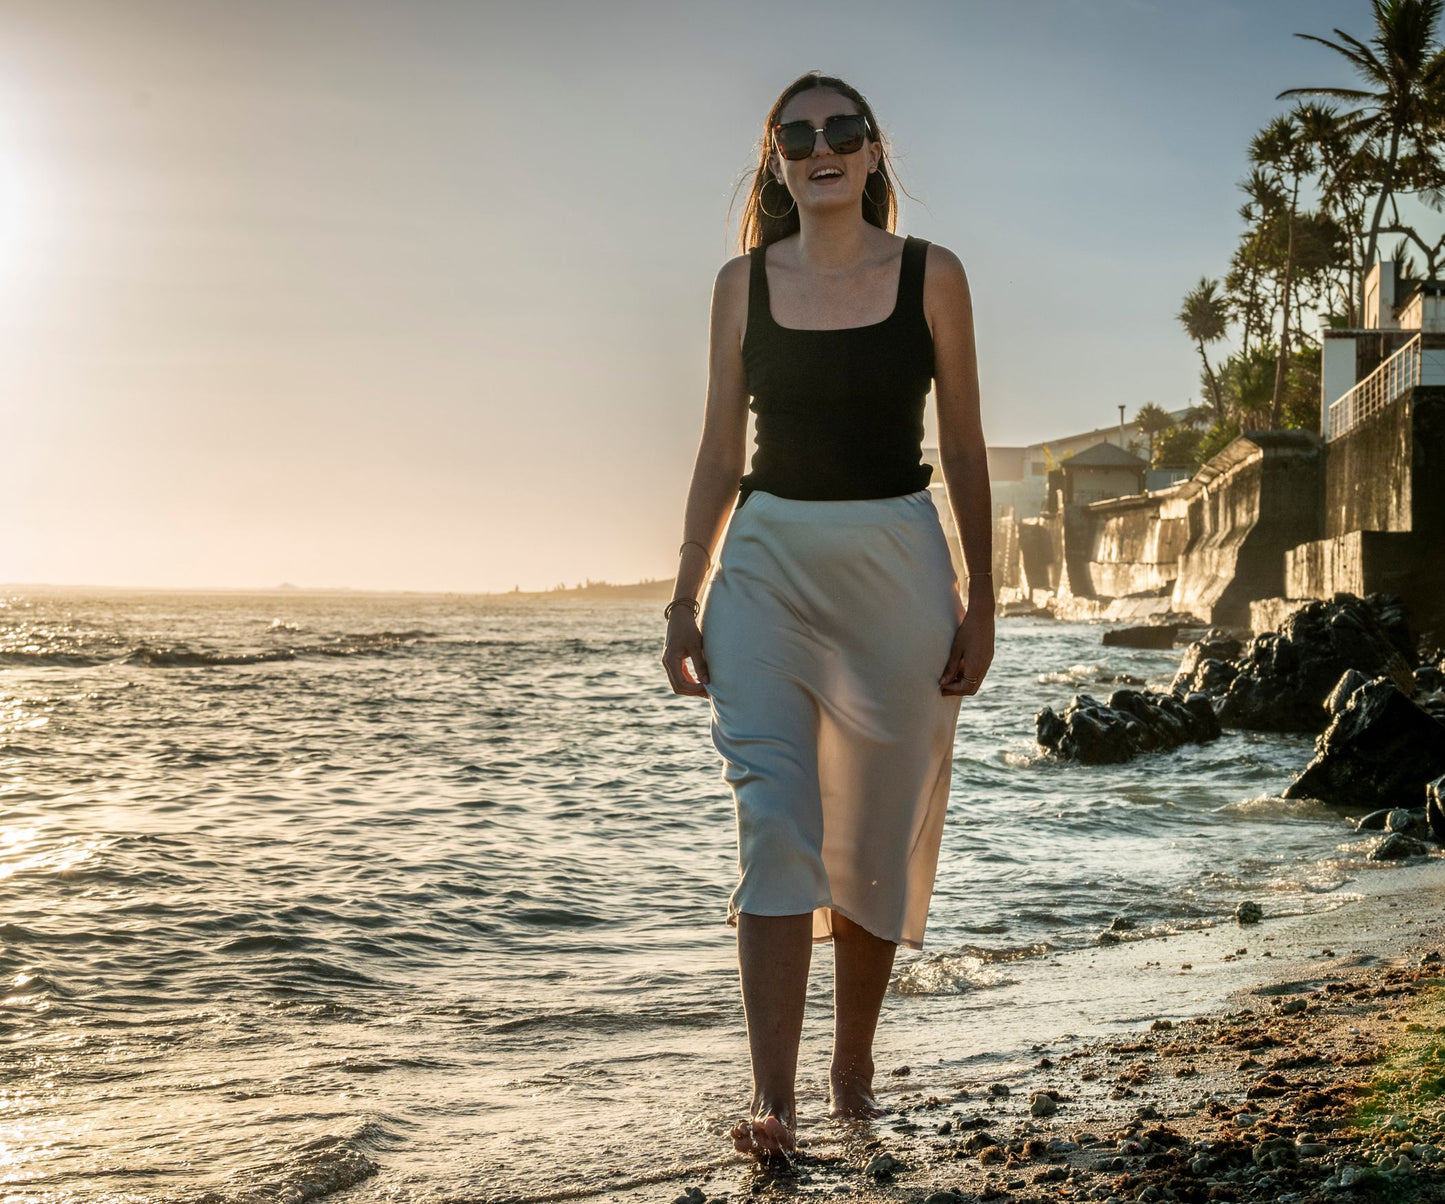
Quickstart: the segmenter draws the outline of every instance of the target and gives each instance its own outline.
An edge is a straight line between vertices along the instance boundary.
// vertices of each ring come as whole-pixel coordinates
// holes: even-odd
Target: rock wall
[[[1324,477],[1324,527],[1321,536],[1328,539],[1358,531],[1442,533],[1445,524],[1445,388],[1421,386],[1367,418],[1354,429],[1328,444]]]
[[[1254,432],[1235,440],[1178,490],[1188,505],[1189,544],[1179,558],[1179,571],[1172,599],[1173,608],[1225,626],[1247,627],[1251,601],[1284,594],[1284,554],[1299,543],[1318,538],[1320,531],[1320,443],[1316,436],[1304,431]]]
[[[1094,597],[1119,598],[1135,595],[1171,592],[1178,574],[1178,559],[1189,543],[1188,508],[1186,501],[1169,491],[1094,503],[1088,510],[1092,519],[1088,533],[1089,549],[1086,567]]]
[[[1168,593],[1170,609],[1222,626],[1249,627],[1253,603],[1261,621],[1306,599],[1381,592],[1401,594],[1423,628],[1445,631],[1445,387],[1419,387],[1329,445],[1305,431],[1249,432],[1221,451],[1188,481],[1161,492],[1076,506],[1023,522],[1018,533],[1023,585],[1037,604],[1051,597],[1057,614],[1068,608],[1101,613],[1117,601],[1135,604]]]

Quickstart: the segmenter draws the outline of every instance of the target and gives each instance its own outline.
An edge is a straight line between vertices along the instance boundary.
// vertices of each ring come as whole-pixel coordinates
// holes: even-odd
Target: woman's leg
[[[835,969],[835,1035],[830,1077],[830,1114],[837,1116],[876,1116],[880,1111],[874,1097],[872,1045],[883,998],[891,973],[896,945],[874,935],[835,911],[832,916]]]
[[[793,1147],[796,1118],[795,1078],[811,954],[812,914],[765,916],[743,913],[738,916],[739,967],[749,1042],[754,1086],[751,1119],[733,1127],[732,1136],[738,1151],[762,1154]]]

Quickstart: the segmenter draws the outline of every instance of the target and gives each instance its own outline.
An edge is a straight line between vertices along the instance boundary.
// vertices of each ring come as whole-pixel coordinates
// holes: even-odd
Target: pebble
[[[672,1204],[706,1204],[707,1198],[700,1188],[695,1186],[685,1189],[684,1193],[673,1200]]]
[[[1237,922],[1241,925],[1259,923],[1263,917],[1263,909],[1259,903],[1251,901],[1243,901],[1236,907],[1234,915]]]
[[[898,1171],[907,1169],[904,1163],[887,1153],[882,1153],[873,1157],[864,1168],[864,1174],[880,1182],[890,1180]]]
[[[1037,1118],[1052,1116],[1058,1111],[1058,1104],[1051,1094],[1043,1092],[1033,1094],[1031,1099],[1030,1108],[1031,1115]]]
[[[990,1098],[1002,1098],[1007,1099],[1010,1095],[1010,1090],[1006,1085],[999,1083],[995,1083],[988,1086],[987,1093]]]

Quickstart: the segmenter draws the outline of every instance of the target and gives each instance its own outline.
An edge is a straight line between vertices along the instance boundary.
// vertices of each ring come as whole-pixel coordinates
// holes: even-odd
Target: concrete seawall
[[[1400,593],[1423,628],[1445,628],[1445,416],[1445,387],[1416,387],[1328,444],[1309,431],[1247,432],[1206,463],[1194,477],[1167,490],[1078,506],[1066,505],[1020,524],[1018,535],[1020,593],[1037,602],[1047,601],[1063,616],[1129,612],[1128,602],[1168,598],[1168,609],[1222,626],[1241,627],[1272,621],[1296,603],[1342,591]]]

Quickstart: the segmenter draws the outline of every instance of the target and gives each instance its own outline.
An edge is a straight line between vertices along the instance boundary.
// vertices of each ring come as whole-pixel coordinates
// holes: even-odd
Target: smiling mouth
[[[809,180],[813,181],[835,179],[841,179],[844,173],[840,169],[832,167],[827,167],[820,169],[809,176]]]

